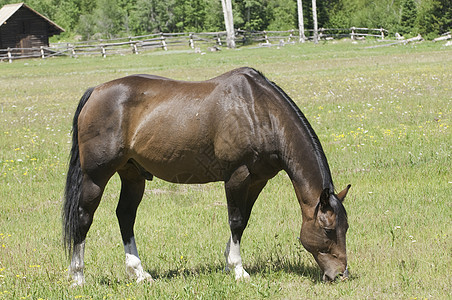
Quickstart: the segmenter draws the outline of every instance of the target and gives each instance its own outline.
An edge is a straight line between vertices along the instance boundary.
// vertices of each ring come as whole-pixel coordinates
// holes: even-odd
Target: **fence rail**
[[[103,57],[114,54],[124,54],[128,53],[139,54],[140,52],[152,49],[161,49],[165,51],[169,48],[180,49],[195,49],[200,51],[201,47],[206,47],[213,51],[218,50],[218,46],[226,45],[226,31],[218,32],[188,33],[158,33],[154,34],[105,40],[92,40],[80,42],[64,43],[56,43],[49,47],[31,48],[16,48],[0,49],[0,60],[11,62],[16,59],[27,58],[44,58],[65,55],[73,57],[88,55],[102,55]],[[249,44],[258,43],[262,46],[268,46],[299,42],[299,31],[294,29],[286,31],[252,31],[236,30],[236,44],[248,45]],[[354,27],[350,28],[319,28],[319,38],[328,39],[349,37],[353,39],[372,37],[384,39],[387,30],[381,28],[377,29],[359,28]],[[307,39],[313,39],[313,30],[305,30],[308,35]]]

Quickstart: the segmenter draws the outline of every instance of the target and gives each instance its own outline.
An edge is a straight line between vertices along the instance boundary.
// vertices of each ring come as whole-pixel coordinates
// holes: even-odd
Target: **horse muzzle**
[[[323,276],[323,281],[326,282],[331,282],[335,280],[337,279],[335,278],[340,278],[341,281],[345,281],[346,280],[350,277],[349,276],[348,266],[343,273],[332,274],[328,274],[328,272],[325,272]]]

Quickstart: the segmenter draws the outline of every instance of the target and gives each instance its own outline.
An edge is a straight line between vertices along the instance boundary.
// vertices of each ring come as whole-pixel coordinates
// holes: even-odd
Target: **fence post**
[[[101,45],[101,46],[102,57],[105,58],[106,56],[106,50],[104,46],[105,45]]]
[[[133,49],[133,53],[135,54],[139,54],[137,46],[137,44],[135,41],[132,45]]]
[[[75,58],[76,58],[76,55],[75,46],[71,45],[70,48],[71,52],[71,56]]]
[[[265,42],[267,44],[269,44],[268,36],[266,31],[263,31]]]
[[[8,52],[8,57],[9,63],[12,63],[12,56],[10,47],[9,46],[7,50]]]
[[[40,46],[41,58],[44,59],[45,57],[44,47],[42,46]]]
[[[290,32],[288,40],[288,43],[290,43],[293,37],[293,34],[294,30],[292,29],[288,32]]]
[[[355,36],[355,27],[352,27],[351,30],[352,31],[351,34],[351,39],[354,40]]]
[[[192,48],[190,49],[194,49],[194,44],[193,35],[191,32],[189,35],[189,46]]]
[[[385,38],[384,33],[384,29],[382,28],[380,28],[381,38],[384,39]]]
[[[160,33],[161,37],[161,41],[162,47],[165,51],[167,51],[167,47],[165,39],[163,32]]]
[[[135,54],[138,54],[138,50],[136,45],[136,41],[134,41],[133,42],[132,37],[129,36],[129,42],[132,48],[132,52]]]
[[[217,35],[217,42],[218,46],[221,46],[221,37],[219,33]]]

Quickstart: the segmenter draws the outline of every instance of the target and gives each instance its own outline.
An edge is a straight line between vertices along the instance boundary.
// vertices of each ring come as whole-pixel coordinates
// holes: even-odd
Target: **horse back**
[[[180,81],[151,75],[134,75],[111,81],[96,87],[79,118],[79,131],[80,141],[85,141],[88,149],[101,145],[104,149],[103,153],[110,151],[108,155],[114,157],[122,163],[131,159],[137,162],[150,173],[169,181],[180,181],[182,177],[192,178],[193,182],[204,182],[221,180],[238,165],[246,163],[251,165],[266,153],[274,152],[272,137],[272,123],[266,96],[266,86],[255,70],[242,67],[207,81],[193,82]],[[206,173],[206,169],[218,169],[210,174]]]

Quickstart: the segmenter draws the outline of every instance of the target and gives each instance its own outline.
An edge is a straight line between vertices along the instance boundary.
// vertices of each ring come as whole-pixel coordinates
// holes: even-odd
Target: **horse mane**
[[[347,213],[342,203],[334,194],[334,186],[328,162],[325,154],[323,148],[317,135],[301,110],[289,96],[278,85],[267,78],[259,71],[255,70],[265,81],[271,85],[292,109],[295,113],[303,127],[308,134],[313,146],[315,155],[320,168],[323,181],[323,189],[328,188],[330,192],[330,205],[337,217],[337,223],[340,227],[348,221]],[[319,207],[320,201],[318,205]]]
[[[291,108],[295,113],[303,127],[306,131],[311,141],[317,161],[319,164],[320,169],[323,180],[323,188],[329,188],[330,192],[334,192],[334,186],[328,162],[325,154],[319,139],[312,127],[303,113],[300,109],[290,97],[275,83],[266,78],[260,71],[254,70],[272,86]]]

